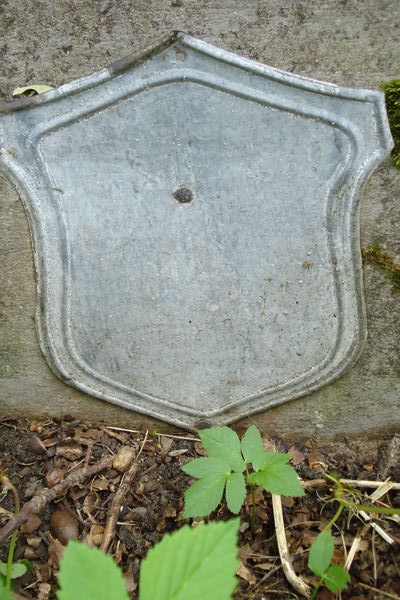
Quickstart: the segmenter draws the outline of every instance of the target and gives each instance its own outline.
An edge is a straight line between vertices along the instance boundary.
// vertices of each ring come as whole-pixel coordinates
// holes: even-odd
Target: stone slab
[[[91,71],[108,62],[104,57],[118,58],[132,43],[131,33],[135,32],[136,51],[142,49],[155,39],[154,28],[162,33],[174,28],[187,29],[209,41],[246,55],[252,55],[278,67],[352,86],[374,86],[396,74],[391,71],[394,56],[398,53],[394,14],[396,6],[389,3],[384,9],[355,2],[325,4],[317,9],[310,3],[283,5],[250,3],[239,10],[225,2],[201,11],[191,3],[175,7],[153,3],[135,9],[121,4],[117,10],[105,5],[94,11],[92,4],[83,2],[67,27],[61,27],[61,17],[68,8],[62,3],[56,4],[55,11],[47,17],[36,8],[29,14],[19,15],[15,26],[6,18],[3,25],[26,41],[26,47],[10,44],[4,65],[4,91],[30,81],[25,68],[34,52],[27,32],[33,26],[43,42],[36,63],[30,63],[43,82],[57,84]],[[356,366],[336,383],[310,396],[257,416],[258,422],[276,432],[288,431],[309,433],[320,431],[325,435],[341,431],[350,432],[364,429],[395,426],[398,409],[399,370],[397,333],[398,303],[382,271],[370,265],[366,266],[366,281],[370,342]],[[48,373],[35,341],[30,315],[33,304],[33,280],[28,238],[24,239],[22,209],[16,194],[7,185],[7,196],[13,209],[4,219],[3,245],[9,252],[3,263],[16,273],[18,261],[26,275],[8,279],[10,292],[4,301],[8,319],[3,329],[9,341],[4,368],[10,374],[9,365],[18,365],[19,374],[14,372],[14,380],[4,378],[1,383],[2,411],[14,411],[23,398],[27,411],[59,413],[65,410],[64,398],[73,395],[76,403],[68,405],[84,414],[95,402],[59,383]],[[393,200],[398,194],[398,173],[388,163],[371,181],[364,194],[361,208],[363,244],[381,242],[395,257],[399,250],[396,230],[397,208]],[[8,2],[5,16],[17,15],[16,6]],[[131,421],[139,418],[119,412],[119,418]],[[18,58],[11,74],[6,73],[14,56]],[[23,308],[16,310],[14,300],[18,295]],[[89,43],[96,50],[83,55]],[[15,360],[18,344],[21,361]],[[69,49],[71,37],[76,45]],[[13,86],[12,76],[18,79]]]

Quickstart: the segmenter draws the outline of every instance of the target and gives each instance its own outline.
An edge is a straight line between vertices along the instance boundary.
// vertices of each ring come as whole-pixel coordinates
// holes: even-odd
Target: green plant
[[[193,529],[186,525],[171,535],[167,535],[151,550],[141,564],[139,595],[139,600],[228,600],[231,596],[236,586],[235,574],[239,564],[236,556],[239,519],[225,522],[202,524]],[[96,548],[90,548],[78,542],[69,542],[61,562],[59,576],[60,589],[58,593],[58,600],[128,600],[122,574],[110,556],[104,554]]]
[[[395,508],[370,505],[362,502],[363,496],[357,491],[343,485],[339,479],[331,475],[326,475],[326,478],[333,483],[333,496],[330,501],[336,501],[339,505],[335,513],[327,525],[314,541],[310,550],[308,562],[308,568],[320,578],[311,596],[311,600],[317,597],[317,593],[321,586],[327,587],[330,591],[334,593],[347,588],[350,578],[348,571],[340,565],[332,564],[332,560],[334,552],[334,539],[331,533],[331,528],[339,518],[344,510],[347,509],[355,513],[362,511],[374,514],[389,515],[396,515],[400,514],[400,509]]]
[[[12,580],[23,576],[28,570],[32,570],[32,566],[30,562],[23,559],[18,561],[14,561],[14,555],[16,543],[18,535],[18,530],[12,534],[8,551],[7,562],[0,561],[0,592],[2,592],[0,598],[6,600],[8,598],[12,598],[11,589],[11,582]],[[0,473],[0,479],[3,489],[2,495],[5,495],[11,491],[14,498],[15,508],[15,512],[18,513],[20,509],[19,495],[15,487],[9,479],[4,473]]]
[[[347,588],[350,579],[348,571],[340,565],[332,564],[332,560],[334,552],[334,539],[329,529],[324,529],[317,537],[314,541],[311,547],[308,560],[308,566],[311,571],[320,578],[311,596],[311,600],[317,597],[318,592],[321,586],[327,587],[330,591],[334,593]]]
[[[249,488],[252,498],[252,524],[255,519],[255,490],[259,487],[271,493],[288,496],[298,496],[305,495],[295,469],[286,463],[292,458],[290,454],[265,451],[260,433],[255,426],[249,427],[241,440],[235,432],[227,426],[200,430],[199,435],[203,446],[209,456],[195,459],[181,467],[185,473],[197,479],[185,492],[185,517],[200,517],[207,516],[214,511],[221,502],[224,492],[228,508],[234,514],[239,513]]]
[[[5,581],[1,576],[0,578],[0,599],[3,600],[14,600],[13,594],[12,594],[11,590],[6,587]]]
[[[394,147],[392,151],[392,156],[394,164],[400,169],[400,80],[392,80],[382,84],[381,87],[385,94],[385,99],[389,122],[394,142]]]

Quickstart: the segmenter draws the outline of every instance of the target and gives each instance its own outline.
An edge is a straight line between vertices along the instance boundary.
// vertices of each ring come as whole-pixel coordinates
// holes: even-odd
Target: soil
[[[192,480],[180,470],[184,463],[203,454],[201,444],[186,433],[181,436],[123,430],[103,425],[93,426],[70,417],[44,421],[8,419],[0,420],[1,471],[11,480],[18,492],[22,504],[84,465],[91,465],[117,453],[124,446],[133,446],[137,453],[139,468],[121,509],[109,550],[124,573],[131,598],[137,598],[140,561],[151,547],[167,533],[183,525],[183,493]],[[35,515],[22,527],[18,536],[15,559],[27,558],[33,564],[33,570],[14,582],[14,590],[24,597],[45,600],[55,599],[58,563],[68,539],[76,538],[93,545],[100,546],[110,505],[124,474],[111,467],[71,488],[47,506],[39,516]],[[351,582],[349,589],[340,595],[343,600],[400,598],[400,543],[399,522],[386,517],[374,519],[389,535],[393,543],[384,540],[377,531],[363,522],[360,515],[346,511],[335,527],[335,562],[343,564],[356,534],[362,532],[362,542],[350,568]],[[382,480],[388,477],[400,482],[399,437],[395,435],[377,440],[343,440],[328,444],[316,444],[312,440],[291,445],[281,439],[272,440],[265,434],[264,446],[292,452],[292,461],[303,481],[323,479],[328,472],[344,478],[363,480]],[[286,581],[278,555],[270,497],[266,492],[257,495],[257,520],[253,531],[250,525],[250,498],[242,509],[241,517],[238,583],[235,599],[276,600],[299,598]],[[313,540],[337,509],[328,485],[311,486],[303,498],[283,498],[286,535],[295,571],[312,586],[317,580],[307,568],[308,550]],[[0,526],[5,524],[14,510],[13,495],[0,493]],[[400,507],[400,491],[391,490],[382,500],[389,506]],[[212,519],[227,519],[230,515],[223,504],[213,515]],[[326,590],[321,590],[317,598],[325,600],[336,597]],[[0,546],[0,560],[6,561],[8,542]]]

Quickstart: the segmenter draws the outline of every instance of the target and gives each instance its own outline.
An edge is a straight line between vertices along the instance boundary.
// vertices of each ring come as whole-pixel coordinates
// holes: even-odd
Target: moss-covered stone
[[[393,283],[392,292],[395,293],[400,292],[400,263],[395,260],[391,255],[383,250],[382,249],[379,244],[374,244],[367,247],[367,249],[362,250],[363,261],[379,266],[386,271],[386,278]]]

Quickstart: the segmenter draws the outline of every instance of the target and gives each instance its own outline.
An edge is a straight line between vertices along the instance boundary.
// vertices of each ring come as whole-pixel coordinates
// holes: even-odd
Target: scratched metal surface
[[[351,90],[285,73],[236,56],[180,33],[169,37],[140,57],[128,57],[97,73],[35,98],[0,105],[1,166],[19,189],[29,217],[33,237],[38,293],[37,325],[41,348],[52,370],[67,383],[102,399],[190,428],[211,423],[226,423],[318,389],[341,375],[357,359],[366,336],[358,231],[358,201],[361,184],[392,148],[382,93],[366,90]]]

